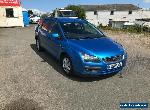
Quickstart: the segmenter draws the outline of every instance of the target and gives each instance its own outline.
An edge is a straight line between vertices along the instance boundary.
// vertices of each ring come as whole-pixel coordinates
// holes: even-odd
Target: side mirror
[[[58,33],[54,33],[53,32],[52,37],[57,38],[59,37],[59,34]]]

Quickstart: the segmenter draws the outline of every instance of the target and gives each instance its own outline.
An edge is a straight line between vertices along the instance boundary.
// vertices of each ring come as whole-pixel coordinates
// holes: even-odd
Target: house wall
[[[18,26],[22,26],[23,27],[24,26],[23,21],[22,7],[18,7],[17,5],[17,7],[5,6],[0,6],[0,27],[9,27]],[[6,8],[13,8],[14,13],[14,17],[9,18],[7,17],[6,16]]]
[[[139,12],[140,17],[141,15],[140,19],[143,18],[149,18],[150,20],[150,10],[142,10],[140,11]]]
[[[94,15],[94,11],[86,11],[86,19],[90,22],[96,25],[101,24],[105,26],[109,24],[109,21],[110,19],[120,21],[127,21],[132,22],[136,20],[134,19],[149,18],[150,18],[150,10],[136,10],[132,11],[132,14],[129,14],[129,11],[114,11],[114,15],[110,15],[110,12],[112,11],[107,11],[107,10],[105,11],[100,11],[96,12],[98,13],[98,15]]]

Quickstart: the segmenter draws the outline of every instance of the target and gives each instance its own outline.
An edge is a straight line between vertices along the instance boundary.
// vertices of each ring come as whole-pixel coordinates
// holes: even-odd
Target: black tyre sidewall
[[[42,48],[40,44],[40,41],[37,37],[36,42],[36,47],[38,51],[42,51]],[[37,43],[38,41],[39,43],[39,48],[38,50]]]

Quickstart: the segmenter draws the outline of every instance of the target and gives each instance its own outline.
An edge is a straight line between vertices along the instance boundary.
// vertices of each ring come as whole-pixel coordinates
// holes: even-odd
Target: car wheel
[[[71,75],[73,72],[73,68],[72,63],[70,59],[66,54],[64,57],[63,57],[61,62],[63,71],[68,75]]]
[[[42,51],[43,50],[40,44],[40,40],[38,39],[36,39],[36,47],[38,51]]]

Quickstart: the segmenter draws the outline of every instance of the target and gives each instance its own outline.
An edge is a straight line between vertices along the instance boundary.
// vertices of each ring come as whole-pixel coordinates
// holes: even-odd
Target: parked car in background
[[[46,18],[42,20],[42,24],[40,24],[37,28],[35,33],[36,45],[38,51],[42,51],[43,49],[47,50],[50,54],[60,61],[62,69],[63,69],[66,74],[77,74],[84,75],[97,76],[106,74],[117,73],[123,69],[123,68],[126,64],[127,54],[124,49],[122,45],[114,41],[108,37],[103,34],[104,33],[95,27],[95,26],[84,20],[69,18],[64,18],[60,17],[62,18]]]
[[[37,22],[41,19],[40,18],[39,16],[31,16],[30,19],[30,23],[39,23]]]
[[[57,7],[53,12],[51,16],[52,17],[63,17],[74,18],[78,18],[75,13],[74,11],[60,8],[61,9],[57,9]]]

